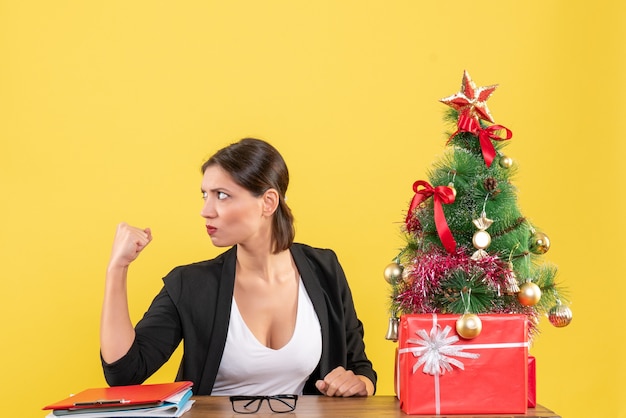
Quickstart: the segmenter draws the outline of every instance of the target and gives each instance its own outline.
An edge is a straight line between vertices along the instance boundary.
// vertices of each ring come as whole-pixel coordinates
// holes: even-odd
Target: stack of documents
[[[43,410],[52,410],[45,418],[52,418],[60,417],[71,418],[148,417],[179,417],[190,409],[194,401],[190,399],[192,395],[192,382],[184,381],[170,383],[121,386],[88,389],[55,403],[45,406]]]

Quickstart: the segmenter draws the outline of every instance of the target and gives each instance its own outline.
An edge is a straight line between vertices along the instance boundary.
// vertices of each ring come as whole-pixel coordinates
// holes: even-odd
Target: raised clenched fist
[[[141,251],[149,244],[152,239],[151,229],[147,228],[144,229],[132,226],[124,222],[118,225],[113,244],[110,262],[110,266],[121,267],[128,267],[138,256]]]

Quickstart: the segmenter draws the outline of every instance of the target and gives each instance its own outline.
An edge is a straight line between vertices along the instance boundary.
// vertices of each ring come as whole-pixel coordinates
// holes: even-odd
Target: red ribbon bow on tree
[[[453,253],[456,249],[456,243],[448,226],[443,209],[442,204],[452,204],[455,200],[455,196],[451,187],[445,186],[437,186],[433,188],[428,182],[420,180],[413,183],[413,189],[415,194],[411,202],[405,223],[408,223],[410,218],[413,214],[414,210],[428,197],[433,196],[434,210],[434,218],[437,231],[441,241],[444,247],[449,253]]]
[[[470,116],[464,111],[460,116],[457,123],[458,129],[450,138],[450,140],[457,134],[461,132],[468,132],[478,136],[484,160],[487,166],[490,167],[495,157],[496,153],[495,148],[491,141],[492,140],[502,141],[511,139],[512,135],[512,131],[501,125],[492,125],[486,128],[481,128],[477,119]],[[503,129],[506,131],[506,136],[500,136],[498,132]]]

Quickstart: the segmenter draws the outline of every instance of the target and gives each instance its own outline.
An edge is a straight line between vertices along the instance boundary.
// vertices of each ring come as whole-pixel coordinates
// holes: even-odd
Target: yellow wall
[[[213,150],[243,136],[254,135],[270,140],[285,154],[293,177],[288,199],[297,217],[297,240],[336,250],[344,265],[365,327],[367,349],[380,375],[379,394],[392,394],[394,344],[384,340],[388,288],[381,272],[402,244],[398,228],[411,196],[411,186],[441,154],[445,140],[441,117],[446,108],[437,99],[457,92],[465,68],[479,85],[501,84],[488,103],[495,120],[515,132],[507,153],[519,163],[518,187],[521,211],[551,237],[552,248],[545,258],[559,266],[559,277],[570,288],[575,319],[567,329],[555,329],[546,320],[532,352],[538,359],[538,400],[567,417],[626,417],[623,321],[624,202],[624,141],[620,141],[625,107],[624,7],[616,0],[597,9],[595,3],[566,1],[325,1],[8,1],[0,1],[0,263],[2,270],[0,382],[4,415],[44,416],[39,407],[86,387],[104,385],[98,358],[98,324],[105,266],[116,223],[123,220],[153,229],[155,240],[132,268],[130,290],[133,318],[138,319],[160,287],[160,278],[176,265],[208,258],[217,254],[202,228],[199,165]],[[157,374],[152,381],[172,380],[176,361]]]

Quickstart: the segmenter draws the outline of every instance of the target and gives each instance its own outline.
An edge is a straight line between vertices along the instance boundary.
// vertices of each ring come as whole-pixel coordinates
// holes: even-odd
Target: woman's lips
[[[207,234],[212,235],[217,231],[217,228],[210,225],[206,225]]]

